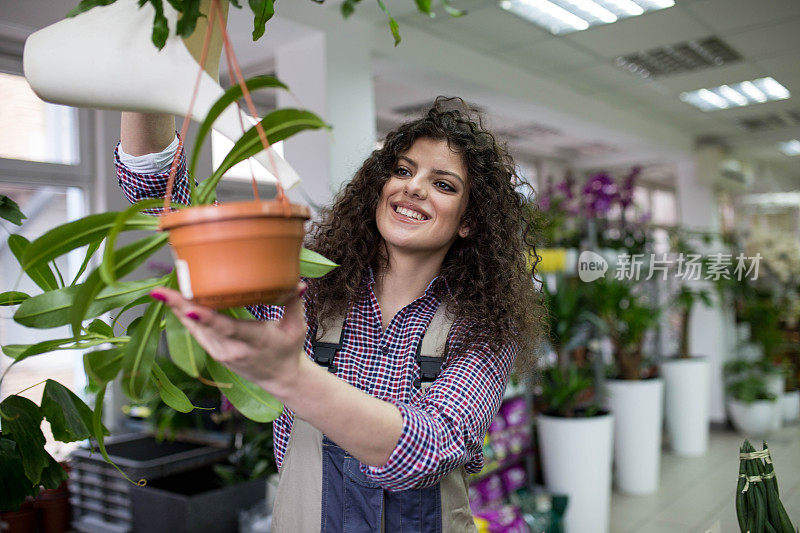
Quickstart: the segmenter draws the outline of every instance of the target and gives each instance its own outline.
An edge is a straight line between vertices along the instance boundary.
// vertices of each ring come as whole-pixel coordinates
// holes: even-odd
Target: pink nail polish
[[[188,311],[185,316],[191,319],[196,321],[200,319],[200,318],[199,314],[193,311]]]
[[[303,287],[299,293],[299,298],[302,299],[306,293],[308,289],[308,287],[306,286],[304,287]]]
[[[155,291],[151,291],[153,292],[150,292],[150,296],[154,299],[159,301],[164,302],[167,300],[166,296],[162,294]]]

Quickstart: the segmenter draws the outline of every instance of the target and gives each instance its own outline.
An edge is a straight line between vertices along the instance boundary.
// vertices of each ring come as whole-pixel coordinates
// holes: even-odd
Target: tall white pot
[[[665,396],[665,410],[666,426],[671,449],[677,455],[695,457],[704,455],[708,449],[710,394],[710,364],[707,358],[696,357],[687,359],[677,358],[661,363],[660,373],[664,380]]]
[[[771,428],[772,432],[781,428],[783,420],[783,413],[782,404],[785,387],[785,377],[783,373],[775,372],[771,372],[766,375],[766,386],[769,392],[776,396],[777,402],[772,417]]]
[[[568,495],[568,502],[564,521],[566,533],[608,533],[609,527],[613,426],[613,416],[609,414],[582,418],[565,418],[539,414],[537,418],[537,431],[545,485],[549,491]]]
[[[784,393],[781,404],[782,404],[782,409],[783,423],[787,424],[795,422],[800,416],[800,389],[796,389]]]
[[[614,471],[617,488],[623,493],[634,494],[649,494],[658,490],[662,432],[664,383],[662,377],[644,380],[607,380],[607,406],[614,416]]]

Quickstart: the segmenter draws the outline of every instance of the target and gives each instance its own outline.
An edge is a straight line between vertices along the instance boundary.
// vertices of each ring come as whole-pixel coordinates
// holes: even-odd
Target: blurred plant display
[[[634,203],[634,192],[641,167],[634,167],[626,176],[616,179],[606,171],[593,174],[582,186],[569,173],[560,182],[554,183],[552,178],[548,179],[538,199],[539,215],[539,224],[544,244],[551,247],[580,247],[584,240],[593,236],[599,248],[625,249],[630,253],[639,253],[644,250],[649,237],[647,224],[651,214],[642,212]]]

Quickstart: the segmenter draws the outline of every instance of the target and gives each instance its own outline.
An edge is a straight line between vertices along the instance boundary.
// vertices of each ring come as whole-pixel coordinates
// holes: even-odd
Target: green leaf
[[[246,417],[254,421],[264,423],[272,421],[282,413],[282,404],[271,395],[255,384],[240,377],[224,366],[209,357],[206,365],[214,381],[220,385],[220,389],[235,407]],[[229,388],[223,387],[227,384],[231,384]]]
[[[114,337],[113,329],[106,323],[100,319],[94,319],[87,327],[87,331],[105,337]]]
[[[50,425],[55,439],[62,442],[72,442],[89,438],[93,435],[93,414],[90,408],[74,393],[58,382],[48,379],[45,385],[41,403],[41,409]],[[107,429],[103,428],[105,436],[110,434]]]
[[[265,33],[265,24],[274,14],[274,4],[273,0],[248,0],[251,8],[254,14],[254,29],[252,35],[253,41],[257,40]]]
[[[171,360],[182,370],[187,374],[193,377],[198,377],[205,365],[207,354],[190,333],[171,311],[166,314],[166,333],[168,348]]]
[[[0,306],[11,306],[20,304],[31,297],[25,293],[16,291],[7,291],[9,292],[0,293]]]
[[[66,17],[71,18],[76,16],[95,7],[100,6],[104,6],[112,4],[117,0],[81,0],[81,2],[74,8],[67,13]]]
[[[262,119],[261,124],[269,142],[274,144],[302,131],[329,128],[318,116],[308,111],[287,108],[275,110]],[[263,150],[256,127],[254,126],[239,139],[212,176],[201,183],[197,189],[197,199],[196,204],[208,204],[212,200],[217,184],[227,170],[239,162],[253,156]]]
[[[93,336],[81,336],[76,339],[73,337],[61,339],[48,340],[33,344],[8,344],[1,347],[4,354],[14,359],[17,363],[31,356],[62,350],[83,349],[119,340],[115,338],[111,339],[105,338],[99,339]]]
[[[387,8],[382,0],[377,0],[378,4],[381,9],[387,16],[389,20],[389,26],[391,31],[394,38],[394,45],[397,46],[401,41],[401,37],[399,33],[399,27],[397,21],[393,17]]]
[[[74,277],[70,285],[75,285],[79,279],[86,269],[92,257],[99,247],[102,241],[98,241],[89,245],[85,254],[84,259],[78,271]]]
[[[146,310],[141,321],[132,333],[122,365],[123,371],[123,379],[122,383],[123,389],[130,398],[137,399],[141,398],[147,382],[151,374],[159,342],[161,330],[160,325],[164,311],[164,304],[160,302],[153,302]]]
[[[230,308],[219,311],[221,313],[236,319],[241,320],[253,320],[255,319],[251,313],[247,309],[243,307],[239,307],[235,308]]]
[[[342,17],[346,19],[350,17],[354,13],[355,9],[355,5],[360,0],[345,0],[341,3],[340,10]]]
[[[201,16],[200,9],[200,0],[183,0],[182,5],[182,12],[180,17],[177,22],[176,33],[184,38],[188,38],[193,34],[196,27],[197,19]]]
[[[432,15],[432,0],[415,0],[417,7],[419,11],[425,14]]]
[[[318,278],[327,274],[339,265],[329,260],[320,254],[302,247],[300,255],[300,276],[308,278]]]
[[[152,36],[151,39],[154,45],[160,50],[163,48],[169,35],[169,31],[168,22],[164,14],[162,0],[149,0],[149,2],[155,9],[153,24]]]
[[[32,483],[38,485],[42,471],[47,465],[47,454],[44,449],[45,438],[40,428],[43,418],[42,412],[36,404],[24,397],[13,395],[6,398],[0,405],[0,410],[3,414],[3,433],[11,435],[16,443],[18,452],[21,457],[25,474]]]
[[[104,444],[104,427],[102,423],[103,403],[107,386],[103,385],[98,392],[96,396],[94,413],[93,418],[93,435],[96,440],[97,445],[103,458],[110,464],[127,480],[132,483],[144,486],[145,482],[141,479],[138,484],[129,478],[110,458]]]
[[[116,241],[119,233],[125,230],[127,225],[130,220],[137,217],[146,216],[139,213],[143,210],[163,206],[163,199],[154,198],[140,201],[132,205],[124,211],[118,213],[113,223],[108,232],[103,258],[99,269],[101,277],[106,285],[113,285],[117,282],[115,253]],[[186,206],[179,204],[171,203],[170,206],[181,208]],[[155,217],[149,216],[147,217],[152,220]]]
[[[47,451],[47,466],[43,469],[40,482],[46,489],[55,489],[59,487],[63,481],[67,480],[68,476],[64,469]]]
[[[35,284],[45,291],[58,289],[58,285],[55,276],[50,268],[47,264],[43,263],[39,265],[25,269],[23,269]],[[27,239],[20,235],[14,234],[9,237],[8,242],[9,247],[22,268],[24,254],[30,243]]]
[[[194,146],[196,147],[192,155],[189,168],[189,172],[191,176],[196,176],[196,167],[204,141],[212,129],[213,124],[222,112],[231,104],[241,98],[243,93],[239,84],[235,84],[229,88],[225,92],[214,104],[209,111],[199,129],[196,138]],[[274,77],[264,75],[262,76],[256,76],[245,80],[245,84],[248,90],[252,92],[262,88],[280,88],[288,90],[287,86]]]
[[[17,511],[27,495],[35,496],[37,491],[30,479],[26,476],[22,459],[18,451],[15,441],[4,435],[0,440],[0,477],[0,511]]]
[[[454,18],[463,16],[467,14],[466,10],[456,8],[452,6],[450,0],[441,0],[441,4],[443,8],[447,14]]]
[[[14,315],[14,320],[18,323],[27,327],[40,329],[51,328],[69,324],[72,307],[81,303],[77,298],[84,288],[82,284],[47,292],[30,298],[22,303]],[[146,295],[154,288],[160,286],[163,282],[163,278],[149,278],[144,280],[121,282],[113,287],[104,287],[89,304],[84,317],[92,318]]]
[[[114,275],[119,278],[131,272],[168,242],[168,233],[160,233],[149,236],[122,247],[114,252],[115,271]],[[72,328],[73,334],[79,334],[82,321],[90,315],[89,311],[95,299],[105,286],[102,281],[97,268],[87,278],[76,295],[69,313],[69,323]]]
[[[194,407],[186,395],[170,381],[166,374],[155,362],[152,367],[152,373],[161,398],[165,404],[180,412],[187,413],[192,411]]]
[[[22,225],[22,220],[27,218],[21,211],[17,203],[6,195],[0,195],[0,218],[4,219],[18,226]]]
[[[109,349],[93,351],[85,353],[83,357],[84,364],[84,368],[88,376],[98,385],[104,385],[114,380],[122,368],[122,362],[126,351],[124,347],[117,347]]]
[[[25,252],[22,263],[25,270],[40,264],[46,263],[70,251],[103,239],[113,226],[119,213],[113,212],[102,213],[90,215],[81,219],[58,226],[30,243]],[[158,219],[154,217],[145,215],[138,215],[126,221],[124,229],[129,230],[139,230],[156,229],[158,225]]]

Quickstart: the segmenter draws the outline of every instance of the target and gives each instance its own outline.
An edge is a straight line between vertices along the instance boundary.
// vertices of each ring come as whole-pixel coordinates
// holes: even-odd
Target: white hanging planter
[[[75,17],[62,20],[31,34],[25,42],[23,65],[26,79],[39,97],[48,102],[78,107],[184,115],[188,112],[199,67],[179,36],[171,34],[162,50],[158,50],[151,41],[152,24],[155,8],[148,3],[140,8],[136,0],[119,0],[109,5],[96,7]],[[283,186],[289,190],[301,180],[296,172],[274,148],[252,156],[256,162],[269,171],[268,181],[279,175]],[[194,121],[202,122],[215,102],[225,91],[208,73],[203,72],[192,114]],[[234,142],[241,136],[240,115],[245,125],[253,124],[248,114],[238,112],[237,106],[229,106],[217,119],[213,128]],[[170,28],[175,28],[178,14],[168,2],[162,7]]]
[[[613,416],[607,413],[599,416],[575,418],[558,417],[541,414],[537,416],[537,431],[544,478],[547,489],[554,493],[566,494],[569,498],[564,521],[566,533],[608,533],[609,527],[613,426]]]
[[[703,357],[692,358],[676,358],[665,361],[661,364],[660,373],[664,380],[665,394],[665,412],[666,426],[671,449],[675,454],[688,457],[704,456],[708,448],[710,396],[710,364],[708,359]]]
[[[785,424],[795,423],[800,417],[800,389],[796,389],[789,392],[784,392],[783,397],[781,402],[783,422]]]
[[[614,470],[616,486],[621,492],[629,494],[650,494],[658,490],[662,434],[664,382],[661,378],[640,380],[621,380],[611,379],[606,381],[607,393],[606,404],[614,416]]]
[[[771,433],[775,428],[774,421],[775,417],[782,414],[780,402],[777,400],[758,400],[753,402],[747,403],[738,400],[734,398],[728,398],[728,407],[732,423],[737,431],[745,436],[754,437],[763,437]]]

